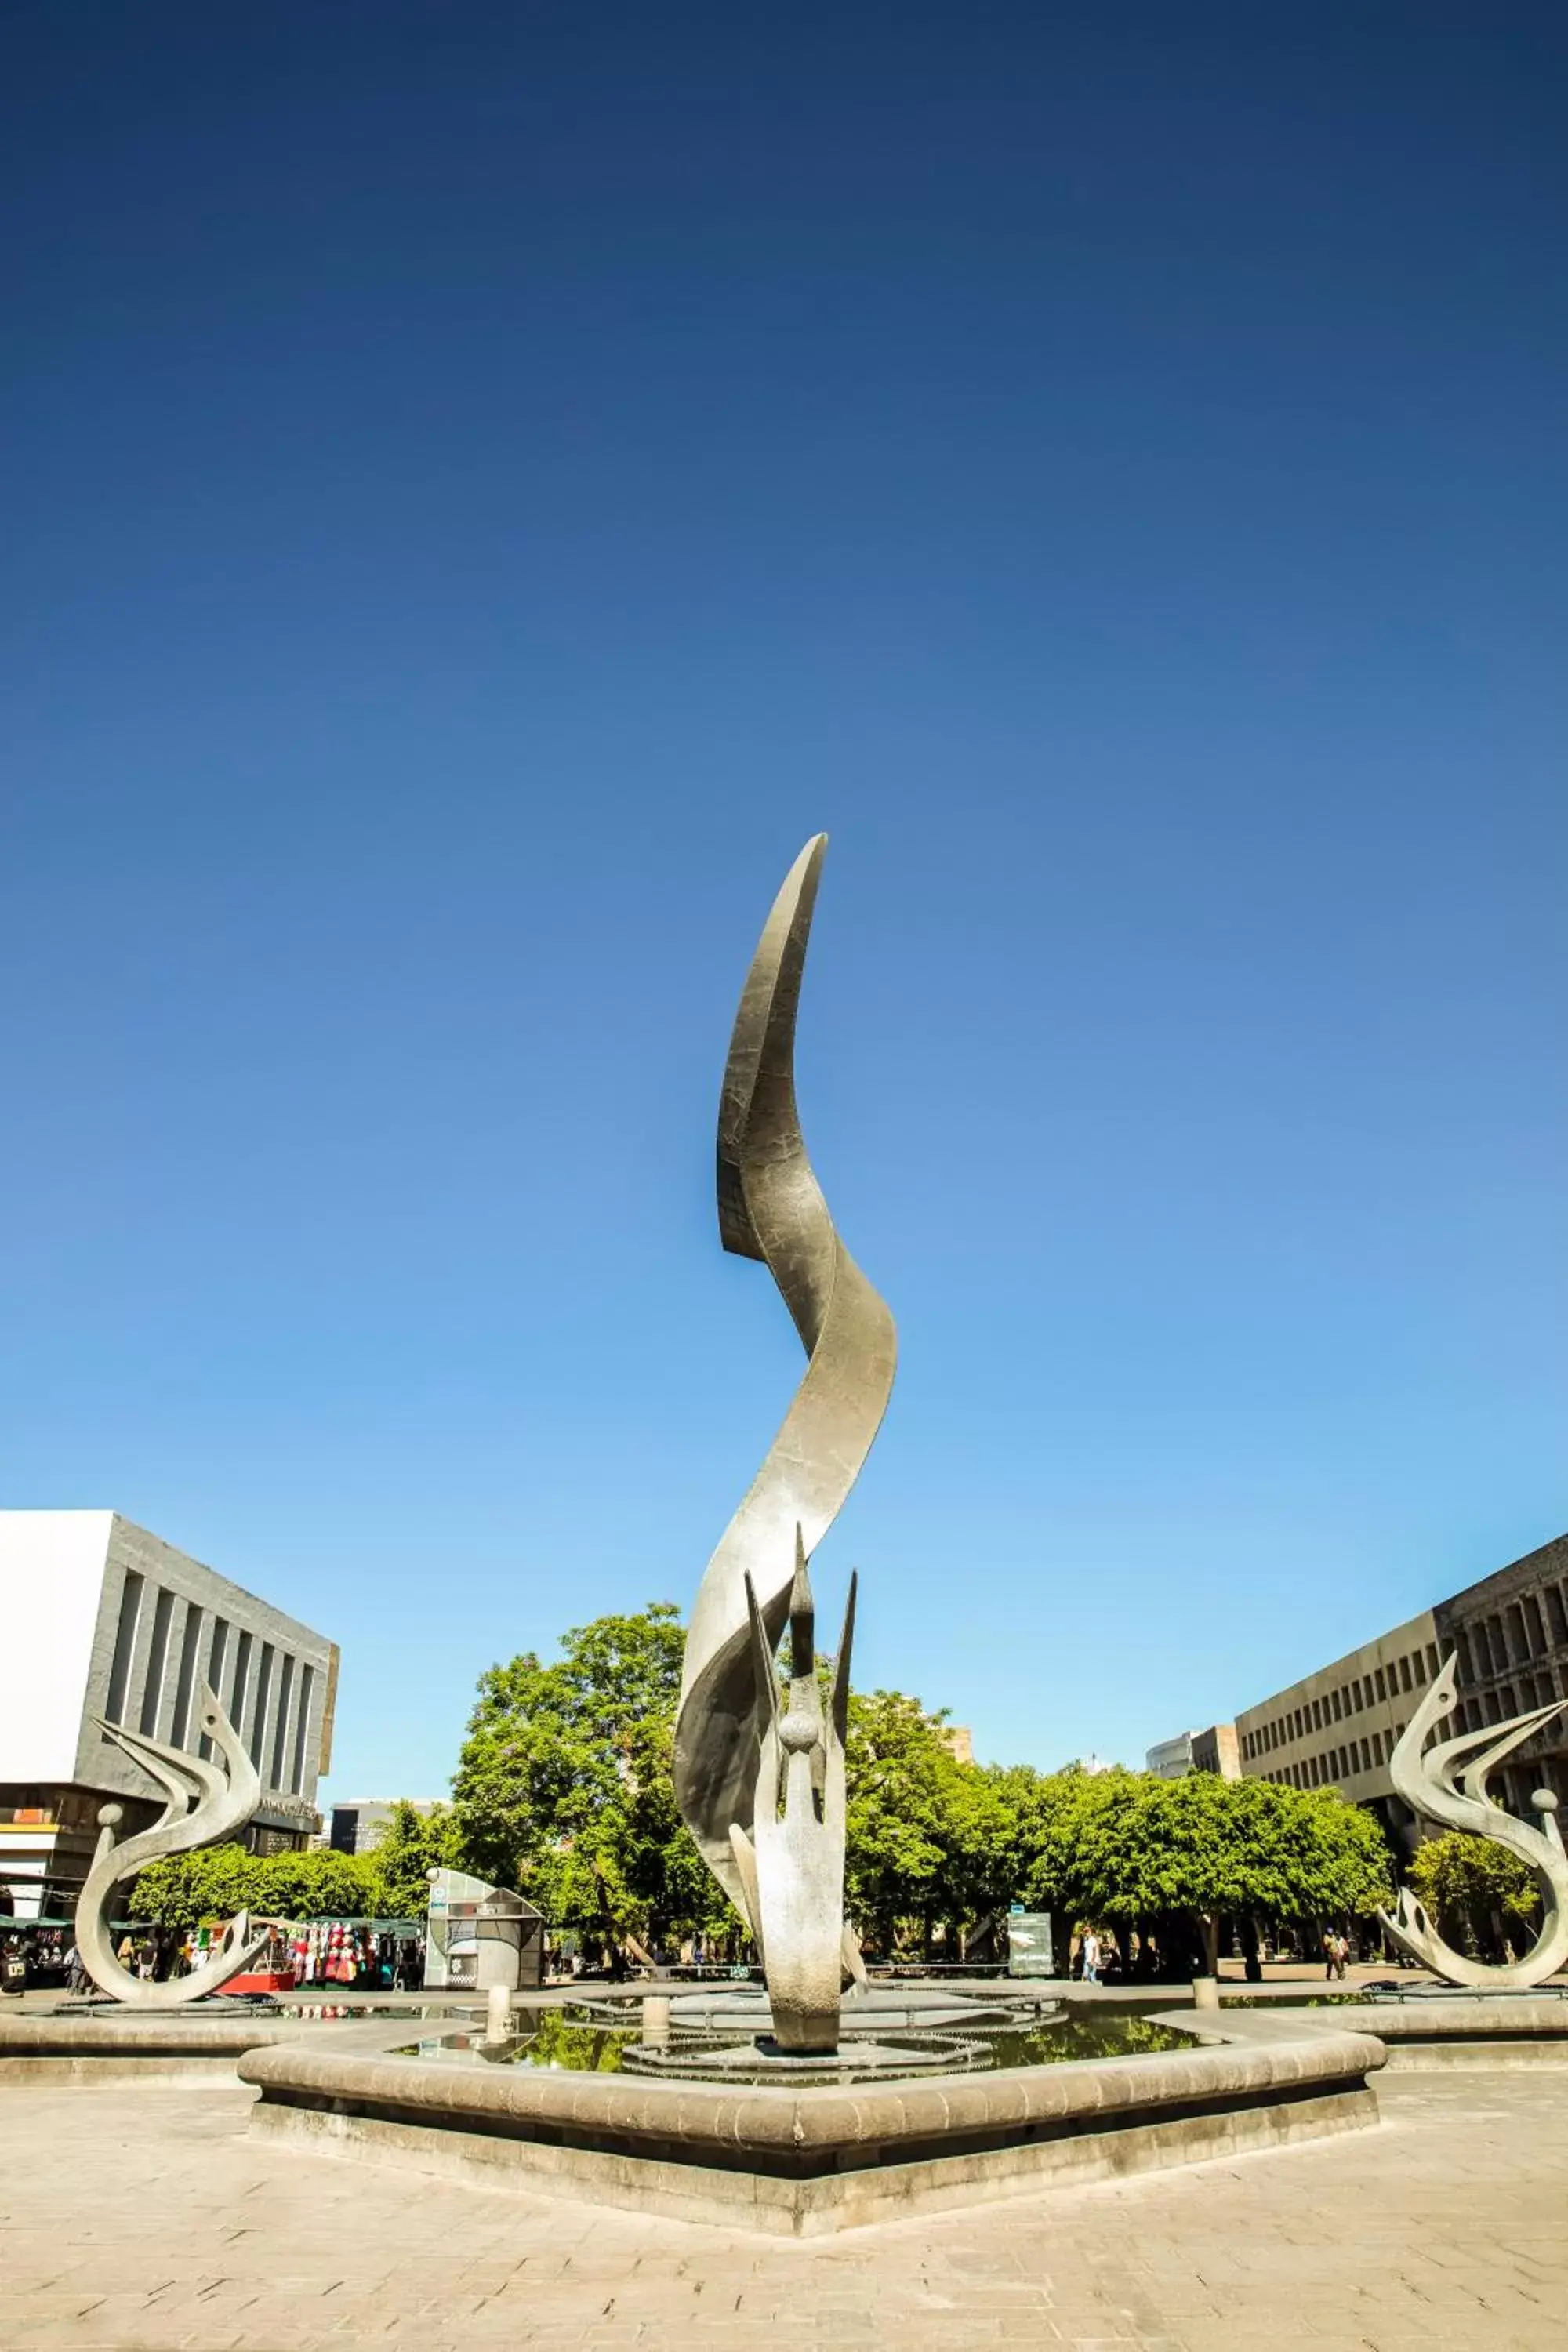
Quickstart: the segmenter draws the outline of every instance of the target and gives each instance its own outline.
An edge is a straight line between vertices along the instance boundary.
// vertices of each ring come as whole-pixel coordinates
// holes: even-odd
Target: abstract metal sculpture
[[[117,1845],[115,1830],[123,1814],[117,1804],[106,1804],[99,1811],[100,1832],[94,1859],[78,1899],[75,1918],[76,1945],[87,1971],[103,1992],[133,2007],[162,2008],[188,2003],[216,1990],[253,1962],[270,1938],[270,1929],[251,1941],[249,1916],[242,1912],[226,1928],[213,1959],[189,1975],[163,1982],[136,1979],[118,1964],[106,1921],[114,1889],[155,1859],[221,1842],[248,1821],[260,1801],[261,1788],[256,1769],[213,1692],[203,1685],[197,1715],[201,1731],[222,1756],[226,1772],[203,1759],[96,1717],[99,1728],[163,1785],[169,1798],[159,1823]]]
[[[827,1716],[816,1694],[806,1561],[849,1494],[882,1421],[894,1377],[897,1337],[889,1310],[843,1246],[811,1166],[798,1122],[794,1079],[795,1029],[804,961],[826,839],[816,835],[799,855],[774,902],[744,985],[724,1076],[718,1131],[718,1208],[723,1248],[767,1263],[810,1358],[805,1376],[760,1471],[712,1556],[700,1588],[687,1636],[673,1772],[679,1810],[708,1864],[750,1927],[763,1953],[776,2042],[796,2053],[836,2048],[843,1974],[863,1976],[858,1948],[843,1925],[843,1739],[854,1588]],[[772,1661],[787,1616],[795,1619],[790,1702],[780,1715]]]
[[[1505,1965],[1480,1964],[1454,1950],[1435,1930],[1424,1907],[1405,1887],[1400,1890],[1394,1915],[1380,1914],[1385,1928],[1414,1958],[1452,1984],[1515,1990],[1542,1983],[1568,1961],[1568,1862],[1556,1816],[1556,1797],[1548,1790],[1534,1791],[1531,1801],[1542,1819],[1541,1829],[1532,1828],[1498,1804],[1487,1790],[1490,1770],[1538,1727],[1563,1710],[1568,1701],[1560,1701],[1423,1749],[1428,1731],[1455,1706],[1457,1659],[1452,1654],[1422,1699],[1391,1756],[1389,1769],[1395,1790],[1417,1813],[1451,1828],[1471,1832],[1503,1846],[1533,1870],[1541,1885],[1544,1912],[1538,1939],[1522,1959]],[[1455,1782],[1461,1759],[1471,1759]]]

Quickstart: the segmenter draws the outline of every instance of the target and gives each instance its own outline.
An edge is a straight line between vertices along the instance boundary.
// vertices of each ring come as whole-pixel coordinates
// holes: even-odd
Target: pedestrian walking
[[[1087,1983],[1098,1983],[1101,1954],[1100,1937],[1093,1927],[1085,1930],[1081,1944],[1082,1980]]]

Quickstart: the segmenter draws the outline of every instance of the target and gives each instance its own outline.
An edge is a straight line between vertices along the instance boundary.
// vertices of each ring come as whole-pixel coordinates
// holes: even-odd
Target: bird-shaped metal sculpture
[[[117,1843],[116,1832],[123,1810],[113,1802],[100,1809],[100,1832],[95,1856],[78,1898],[75,1917],[76,1945],[86,1969],[101,1991],[131,2007],[160,2008],[188,2003],[217,1990],[253,1962],[270,1939],[270,1928],[252,1938],[249,1916],[244,1911],[228,1925],[212,1958],[190,1974],[163,1982],[134,1978],[116,1960],[107,1916],[114,1890],[155,1859],[223,1842],[251,1819],[261,1799],[260,1779],[240,1738],[209,1686],[202,1685],[196,1717],[202,1732],[222,1757],[226,1770],[200,1757],[97,1717],[99,1728],[162,1785],[168,1797],[162,1819],[151,1828]]]
[[[1454,1950],[1436,1931],[1425,1908],[1406,1887],[1400,1890],[1394,1914],[1379,1915],[1389,1933],[1412,1957],[1451,1983],[1516,1990],[1542,1983],[1568,1961],[1568,1867],[1552,1791],[1537,1790],[1531,1800],[1542,1821],[1536,1830],[1498,1804],[1488,1791],[1488,1778],[1498,1764],[1534,1731],[1568,1706],[1562,1700],[1425,1748],[1427,1733],[1455,1707],[1458,1662],[1452,1654],[1421,1700],[1390,1757],[1389,1774],[1399,1795],[1422,1817],[1489,1839],[1526,1864],[1541,1884],[1544,1909],[1536,1942],[1521,1959],[1507,1964],[1483,1964]]]

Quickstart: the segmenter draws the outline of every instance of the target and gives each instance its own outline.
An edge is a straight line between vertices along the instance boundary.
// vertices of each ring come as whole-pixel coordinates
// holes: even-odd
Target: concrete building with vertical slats
[[[1307,1789],[1333,1788],[1375,1812],[1407,1848],[1417,1827],[1393,1789],[1387,1761],[1420,1698],[1451,1653],[1458,1660],[1456,1708],[1439,1727],[1445,1738],[1568,1700],[1568,1536],[1562,1536],[1237,1716],[1241,1772]],[[1544,1787],[1568,1806],[1568,1712],[1567,1708],[1531,1735],[1494,1776],[1494,1790],[1512,1811],[1530,1820],[1531,1791]]]
[[[94,1722],[100,1717],[175,1747],[209,1753],[196,1726],[195,1698],[204,1680],[213,1688],[256,1763],[264,1795],[242,1838],[257,1852],[302,1847],[318,1828],[317,1778],[329,1769],[339,1655],[335,1643],[117,1514],[107,1510],[0,1510],[0,1915],[58,1916],[68,1914],[96,1846],[98,1807],[110,1797],[124,1806],[126,1834],[158,1818],[163,1793]]]

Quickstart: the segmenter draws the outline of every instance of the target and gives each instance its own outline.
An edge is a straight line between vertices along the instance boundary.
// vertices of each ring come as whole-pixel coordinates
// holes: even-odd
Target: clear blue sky
[[[809,832],[833,835],[800,1033],[806,1132],[844,1233],[900,1319],[903,1366],[881,1443],[819,1566],[826,1610],[861,1567],[860,1675],[950,1706],[988,1759],[1119,1755],[1246,1704],[1567,1526],[1563,1065],[1568,27],[1557,5],[558,7],[287,0],[253,7],[18,4],[1,27],[4,415],[0,1500],[116,1507],[336,1635],[344,1650],[335,1792],[438,1791],[482,1667],[604,1610],[689,1596],[799,1376],[797,1342],[763,1269],[721,1255],[710,1194],[713,1110],[735,995],[772,891]]]

